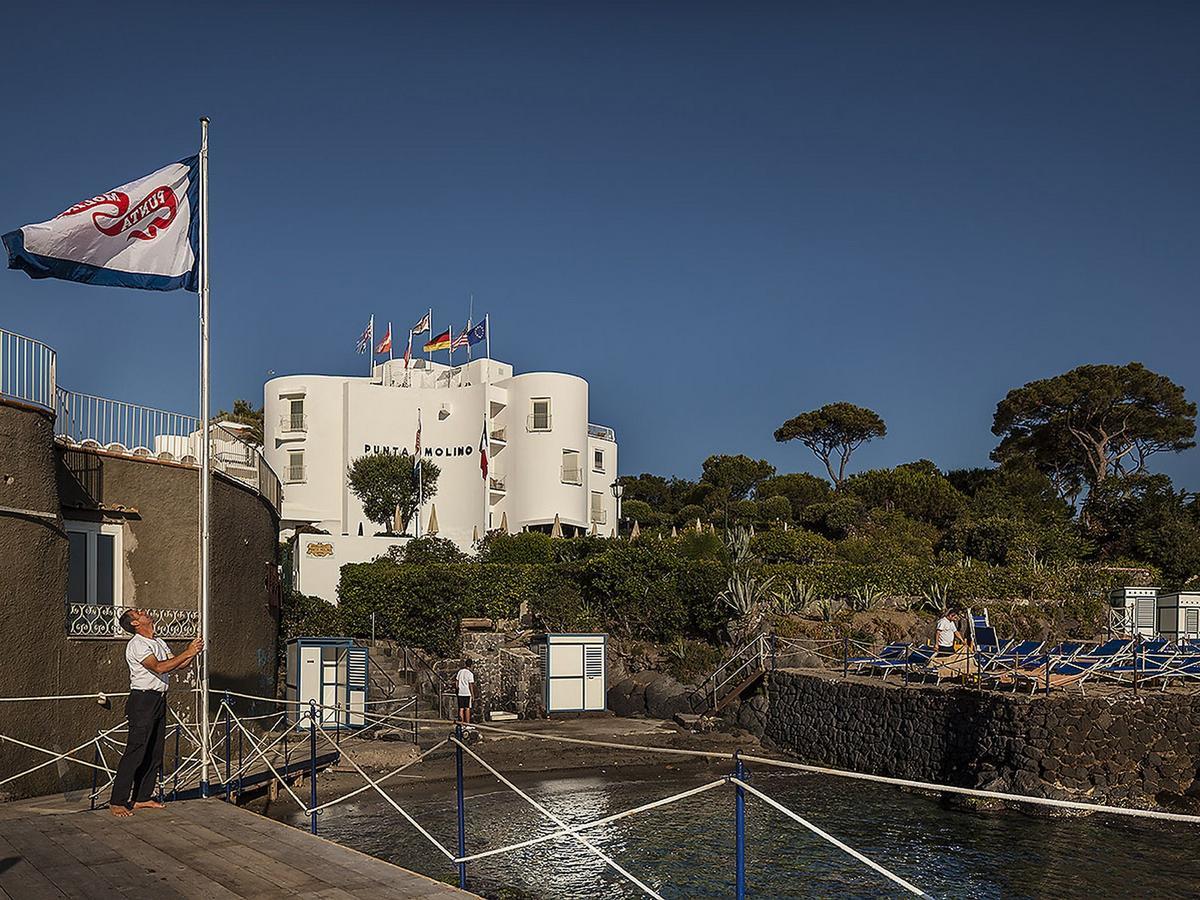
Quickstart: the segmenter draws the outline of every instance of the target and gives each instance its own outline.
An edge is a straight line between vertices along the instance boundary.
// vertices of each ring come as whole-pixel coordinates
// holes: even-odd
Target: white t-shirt
[[[150,638],[140,635],[136,635],[128,642],[125,655],[130,671],[130,690],[142,690],[166,692],[168,688],[169,675],[165,674],[156,674],[145,667],[141,661],[152,655],[159,661],[168,659],[173,656],[166,643],[160,638]]]
[[[475,682],[475,677],[473,673],[470,669],[464,667],[458,671],[456,675],[457,689],[458,696],[470,696],[471,692],[470,685]]]
[[[946,617],[941,617],[936,624],[937,641],[938,647],[952,648],[954,644],[954,640],[957,629],[955,623]]]

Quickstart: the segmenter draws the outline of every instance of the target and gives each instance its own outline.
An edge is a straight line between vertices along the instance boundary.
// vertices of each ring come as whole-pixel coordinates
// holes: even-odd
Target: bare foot
[[[124,806],[118,805],[110,805],[109,810],[110,814],[116,817],[131,817],[133,814],[132,810]]]
[[[142,801],[133,803],[133,809],[164,809],[166,808],[164,804],[160,802],[152,800]]]

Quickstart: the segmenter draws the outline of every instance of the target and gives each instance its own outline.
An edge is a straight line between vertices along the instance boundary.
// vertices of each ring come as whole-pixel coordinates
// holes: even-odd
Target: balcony
[[[307,421],[306,416],[302,413],[291,413],[281,416],[280,421],[280,429],[281,433],[293,433],[300,432],[302,433],[307,431]]]
[[[493,476],[489,478],[489,488],[492,492],[499,493],[506,493],[506,481],[504,476]]]
[[[592,509],[590,517],[590,522],[597,525],[603,525],[607,524],[607,510],[603,509]]]
[[[304,483],[306,480],[306,467],[302,465],[294,465],[285,467],[285,483]]]
[[[615,431],[612,427],[588,423],[588,437],[614,442],[616,442]]]
[[[120,627],[119,618],[125,611],[125,607],[75,603],[67,603],[66,631],[68,638],[128,639],[129,635]],[[170,640],[176,639],[189,640],[197,636],[200,615],[196,609],[142,609],[155,620],[155,636]]]
[[[492,430],[489,434],[489,443],[498,444],[507,445],[507,435],[506,428],[502,427]]]
[[[578,467],[571,467],[563,466],[560,471],[562,484],[582,485],[583,481],[583,476],[582,469]]]
[[[530,414],[527,418],[527,431],[532,432],[548,432],[552,430],[552,416],[549,414]]]

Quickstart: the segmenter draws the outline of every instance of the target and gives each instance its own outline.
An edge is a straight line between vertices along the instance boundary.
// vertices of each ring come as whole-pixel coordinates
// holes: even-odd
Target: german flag
[[[451,328],[434,337],[423,345],[423,352],[431,352],[441,350],[448,350],[451,345]]]

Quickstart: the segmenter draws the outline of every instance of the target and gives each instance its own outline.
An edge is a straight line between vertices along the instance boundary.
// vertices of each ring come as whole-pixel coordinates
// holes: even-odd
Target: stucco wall
[[[84,451],[59,451],[55,446],[50,416],[0,403],[0,505],[50,512],[60,511],[71,518],[121,524],[124,561],[123,604],[158,608],[194,608],[198,591],[197,469]],[[0,514],[0,686],[0,697],[127,691],[128,671],[123,658],[124,640],[66,638],[67,539],[61,523]],[[277,561],[277,520],[271,507],[256,493],[217,476],[212,489],[211,684],[268,696],[275,692],[277,614],[268,589],[268,571]],[[108,711],[92,701],[58,701],[50,704],[0,703],[0,732],[35,744],[67,750],[123,719],[123,699],[116,699]],[[0,788],[0,794],[31,795],[87,785],[91,773],[78,767],[49,766],[36,776]],[[47,757],[0,742],[0,780]],[[179,684],[173,687],[174,707],[190,707],[190,697]]]
[[[844,680],[792,670],[779,670],[769,675],[765,738],[810,762],[875,774],[1038,795],[1068,796],[1139,805],[1179,803],[1183,794],[1196,790],[1200,758],[1200,697],[1183,693],[1144,692],[1140,697],[1089,698],[1067,691],[1046,698],[929,687],[890,686],[855,678]]]

